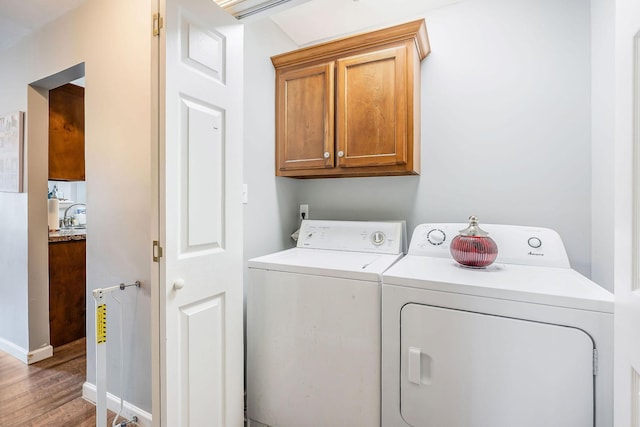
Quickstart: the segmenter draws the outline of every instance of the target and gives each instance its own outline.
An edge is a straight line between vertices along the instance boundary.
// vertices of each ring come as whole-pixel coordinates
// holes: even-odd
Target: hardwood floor
[[[82,398],[82,386],[86,377],[86,364],[85,339],[83,338],[71,343],[55,348],[53,357],[30,365],[26,365],[6,353],[0,352],[0,427],[22,427],[59,426],[63,425],[88,427],[95,426],[95,406]],[[108,425],[111,425],[114,414],[109,412]]]

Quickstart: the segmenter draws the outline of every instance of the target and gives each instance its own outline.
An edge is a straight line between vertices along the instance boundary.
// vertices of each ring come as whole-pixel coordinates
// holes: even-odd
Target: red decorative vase
[[[450,247],[450,252],[452,256],[459,264],[470,267],[479,268],[488,266],[494,262],[498,253],[498,248],[494,240],[488,237],[488,233],[478,227],[478,219],[474,216],[469,217],[469,227],[464,230],[461,230],[457,236],[453,238]]]

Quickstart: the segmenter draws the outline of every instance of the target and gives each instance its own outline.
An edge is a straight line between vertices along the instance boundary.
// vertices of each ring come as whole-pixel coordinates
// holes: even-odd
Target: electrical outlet
[[[308,204],[301,204],[299,210],[299,218],[300,220],[305,219],[309,219],[309,208]]]

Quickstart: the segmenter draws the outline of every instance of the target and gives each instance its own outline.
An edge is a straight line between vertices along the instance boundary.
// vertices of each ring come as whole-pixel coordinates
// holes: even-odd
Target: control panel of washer
[[[339,250],[388,254],[399,254],[403,252],[403,233],[404,225],[403,221],[387,222],[345,221],[303,220],[299,233],[297,247],[320,249]]]
[[[523,226],[491,224],[481,223],[480,227],[488,233],[498,246],[498,255],[495,262],[500,263],[569,268],[569,262],[565,247],[559,234],[553,230],[546,228]],[[429,223],[419,225],[415,228],[411,240],[408,254],[412,255],[451,258],[449,247],[452,239],[469,225],[465,223]]]

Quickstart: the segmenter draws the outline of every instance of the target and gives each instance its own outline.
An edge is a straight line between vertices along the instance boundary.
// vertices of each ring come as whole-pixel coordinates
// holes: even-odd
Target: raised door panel
[[[277,175],[288,175],[287,171],[298,171],[302,169],[318,169],[333,168],[334,164],[334,62],[299,69],[277,70],[277,109],[278,113],[276,134],[277,142]]]
[[[375,166],[391,166],[407,164],[408,138],[407,119],[408,107],[406,46],[402,45],[337,60],[337,87],[338,91],[336,108],[337,152],[338,167],[345,168]]]
[[[49,91],[49,180],[80,181],[85,180],[85,135],[84,124],[85,120],[84,109],[84,88],[73,84],[67,84]]]

